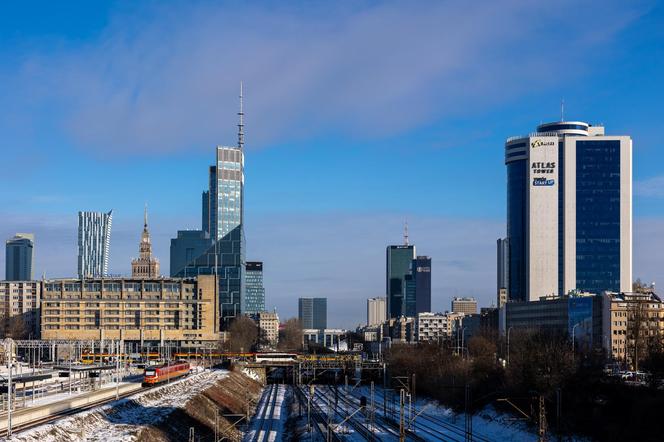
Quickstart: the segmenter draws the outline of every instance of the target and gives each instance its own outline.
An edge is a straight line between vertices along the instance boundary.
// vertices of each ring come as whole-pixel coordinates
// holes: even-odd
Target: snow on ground
[[[243,440],[247,442],[251,441],[272,442],[283,440],[283,435],[288,414],[286,397],[292,394],[290,387],[283,385],[269,385],[264,389],[256,409],[256,412],[250,424],[249,429]],[[276,390],[276,400],[273,401],[272,393]]]
[[[472,416],[472,426],[474,434],[484,437],[492,441],[517,442],[524,442],[537,441],[538,437],[524,422],[515,420],[512,415],[501,413],[489,406]],[[454,435],[457,430],[463,431],[465,427],[465,414],[457,413],[433,400],[419,399],[413,404],[414,414],[422,412],[416,419],[416,426]],[[375,387],[375,406],[377,415],[383,415],[383,390],[379,387]],[[356,397],[365,396],[369,403],[370,393],[369,388],[363,386],[354,390],[353,393]],[[418,431],[419,435],[430,440],[439,440],[434,437],[428,436],[422,431]],[[399,411],[397,407],[396,412],[397,420]],[[395,401],[399,402],[398,394]],[[387,402],[391,401],[390,394]],[[388,415],[390,406],[388,402]],[[579,438],[574,440],[584,440]]]
[[[224,370],[213,370],[215,371],[200,372],[153,389],[145,390],[127,398],[40,426],[14,436],[8,441],[33,442],[93,441],[114,442],[132,441],[137,433],[146,425],[154,425],[167,416],[177,408],[183,407],[190,398],[209,387],[229,373]]]

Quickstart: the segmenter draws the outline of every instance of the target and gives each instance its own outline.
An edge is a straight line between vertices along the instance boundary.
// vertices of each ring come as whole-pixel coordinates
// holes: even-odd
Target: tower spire
[[[243,151],[244,141],[244,123],[243,100],[243,83],[241,80],[240,85],[240,93],[239,97],[240,101],[240,106],[238,114],[239,118],[238,129],[238,148]]]
[[[146,204],[145,202],[144,211],[144,228],[147,229],[148,223],[147,202]]]
[[[407,219],[404,224],[404,245],[408,246],[409,244],[409,243],[408,224]]]

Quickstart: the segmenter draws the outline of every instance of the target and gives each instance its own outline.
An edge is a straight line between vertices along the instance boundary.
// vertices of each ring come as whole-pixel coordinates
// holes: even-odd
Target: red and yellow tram
[[[169,365],[151,366],[145,368],[144,375],[143,386],[150,386],[158,384],[190,374],[190,364],[187,362],[177,362]]]

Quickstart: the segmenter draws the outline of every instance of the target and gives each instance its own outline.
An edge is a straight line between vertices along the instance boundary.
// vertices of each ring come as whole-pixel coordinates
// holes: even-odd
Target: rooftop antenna
[[[565,98],[561,99],[561,122],[565,121],[564,118],[564,99]]]
[[[241,80],[240,85],[240,93],[239,97],[240,101],[240,108],[238,114],[239,118],[238,131],[238,148],[243,151],[244,141],[244,127],[243,96],[243,83]]]
[[[407,219],[404,224],[404,243],[407,247],[409,244],[408,225]]]

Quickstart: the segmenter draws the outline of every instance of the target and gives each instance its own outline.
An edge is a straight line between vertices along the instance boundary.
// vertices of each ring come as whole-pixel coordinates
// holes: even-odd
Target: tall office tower
[[[417,256],[415,260],[412,261],[412,267],[411,271],[414,278],[415,286],[415,309],[409,311],[407,316],[417,316],[417,314],[431,311],[431,257],[427,256]]]
[[[160,265],[158,259],[152,256],[152,251],[150,235],[148,228],[147,213],[147,205],[144,214],[144,228],[141,236],[141,240],[139,246],[139,258],[133,259],[131,264],[132,270],[132,277],[145,278],[156,278],[160,276],[159,273]]]
[[[93,212],[78,212],[78,272],[80,278],[91,277],[102,277],[107,275],[109,255],[112,220],[112,210],[107,213]]]
[[[386,303],[385,298],[381,297],[376,297],[367,299],[367,326],[378,325],[384,323],[386,320]]]
[[[509,138],[505,144],[505,161],[507,168],[507,237],[509,245],[508,297],[512,300],[538,300],[541,296],[565,294],[575,290],[592,293],[630,291],[632,276],[632,139],[628,136],[606,136],[603,127],[577,121],[562,121],[538,125],[537,132],[529,135]]]
[[[221,317],[221,326],[226,329],[231,321],[240,315],[245,293],[245,243],[243,226],[244,200],[244,129],[243,96],[241,87],[237,147],[217,146],[215,164],[209,168],[209,194],[203,194],[203,217],[208,210],[209,220],[203,219],[202,235],[209,231],[210,245],[206,250],[191,260],[181,255],[177,256],[179,270],[173,276],[186,277],[202,274],[218,276]],[[171,251],[172,259],[174,252],[186,252],[194,247],[183,247],[188,244],[178,244],[174,251],[172,240]],[[204,208],[207,201],[208,209]]]
[[[201,203],[202,211],[201,215],[202,217],[202,231],[209,234],[210,230],[210,192],[205,190],[202,194],[202,199]]]
[[[298,316],[302,329],[317,329],[321,330],[327,328],[327,298],[299,298],[298,303]]]
[[[244,303],[241,310],[245,314],[252,315],[256,315],[261,312],[265,312],[265,291],[263,283],[263,262],[246,262],[245,293]]]
[[[392,245],[387,247],[386,252],[386,289],[387,311],[388,319],[398,318],[406,313],[406,292],[408,287],[411,294],[411,299],[414,295],[415,287],[415,283],[411,276],[406,277],[411,274],[412,264],[416,254],[414,245],[409,245],[406,240],[405,245]]]
[[[473,314],[477,313],[477,301],[472,297],[453,297],[451,304],[451,309],[453,313]]]
[[[501,291],[502,290],[507,291],[509,279],[508,267],[509,257],[509,244],[507,238],[497,239],[497,282],[496,293],[499,300]],[[498,306],[500,306],[500,302],[498,302]]]
[[[33,279],[34,240],[34,234],[24,233],[17,233],[14,237],[6,241],[6,268],[5,279],[9,281],[28,281]]]

